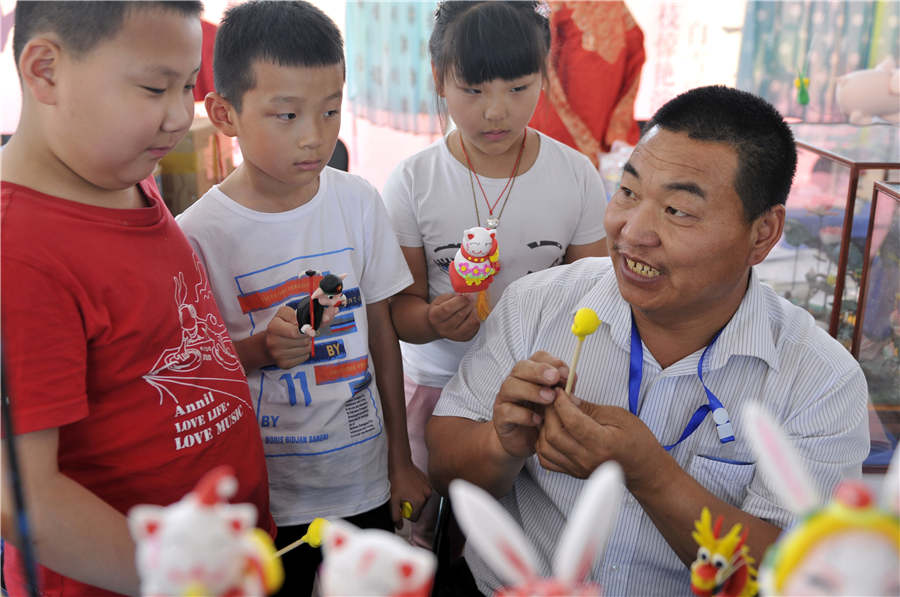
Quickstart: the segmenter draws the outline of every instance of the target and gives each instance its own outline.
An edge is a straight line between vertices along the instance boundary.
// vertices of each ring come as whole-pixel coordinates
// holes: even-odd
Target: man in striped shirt
[[[654,116],[624,169],[621,186],[608,204],[605,219],[610,258],[587,259],[527,276],[509,287],[485,324],[486,330],[443,393],[427,429],[432,480],[443,492],[451,479],[462,477],[492,492],[519,522],[544,561],[542,573],[546,574],[560,534],[584,480],[603,461],[617,460],[625,472],[625,498],[604,557],[591,571],[591,581],[603,584],[605,595],[689,595],[689,565],[697,553],[690,531],[703,506],[724,517],[725,529],[738,522],[748,529],[751,553],[757,560],[793,518],[757,471],[748,441],[754,430],[741,424],[742,407],[750,400],[762,403],[784,428],[823,495],[828,495],[840,479],[859,475],[869,447],[866,382],[857,362],[804,311],[760,284],[752,266],[762,262],[783,234],[786,202],[797,160],[792,134],[775,108],[751,94],[719,86],[694,89],[668,102]],[[561,390],[570,372],[561,357],[570,355],[576,341],[569,330],[575,310],[590,306],[604,323],[585,343],[572,397]],[[501,582],[468,547],[465,558],[482,593],[496,590]]]

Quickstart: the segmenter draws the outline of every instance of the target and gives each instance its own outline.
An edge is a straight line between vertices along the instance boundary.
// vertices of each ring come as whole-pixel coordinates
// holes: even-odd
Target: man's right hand
[[[543,351],[539,351],[526,360],[520,361],[515,364],[510,374],[503,382],[494,402],[492,422],[500,443],[509,455],[518,458],[526,458],[535,453],[535,446],[543,420],[544,407],[552,403],[556,394],[554,387],[565,383],[569,373],[568,366],[562,361]]]
[[[299,331],[296,312],[293,308],[283,305],[278,310],[267,326],[265,334],[265,347],[273,362],[282,369],[289,369],[306,361],[310,355],[312,339]]]
[[[474,307],[474,301],[467,296],[451,293],[436,296],[428,306],[427,317],[429,323],[437,334],[441,337],[456,341],[467,341],[474,337],[480,326],[480,322]]]

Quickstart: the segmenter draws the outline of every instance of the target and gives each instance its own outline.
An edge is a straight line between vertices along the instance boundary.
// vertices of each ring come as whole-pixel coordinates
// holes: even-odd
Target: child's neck
[[[289,211],[307,203],[313,199],[318,192],[321,173],[311,182],[301,186],[289,186],[275,180],[244,162],[221,183],[220,190],[231,199],[243,206],[252,210],[265,213],[277,213]]]
[[[509,177],[516,162],[522,142],[521,138],[511,145],[509,149],[500,155],[487,154],[480,151],[473,143],[463,140],[461,133],[458,129],[451,133],[447,140],[448,147],[452,155],[464,166],[468,168],[470,161],[472,168],[477,175],[490,178],[498,178],[505,179]],[[518,175],[524,174],[532,167],[537,158],[540,143],[537,133],[529,133],[527,127],[524,132],[525,136],[525,145],[523,149],[520,163],[517,171]],[[464,153],[462,143],[466,143]],[[464,154],[468,153],[468,160]]]
[[[27,133],[20,128],[3,149],[3,168],[2,177],[4,181],[27,187],[44,194],[83,204],[114,209],[133,209],[147,207],[147,202],[136,184],[126,188],[112,190],[99,187],[82,177],[67,165],[44,144],[35,142]]]

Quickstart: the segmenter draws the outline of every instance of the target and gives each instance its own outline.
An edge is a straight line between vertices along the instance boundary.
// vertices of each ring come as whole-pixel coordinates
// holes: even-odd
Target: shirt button
[[[618,566],[615,564],[614,563],[611,567],[612,571],[616,571],[618,570]]]

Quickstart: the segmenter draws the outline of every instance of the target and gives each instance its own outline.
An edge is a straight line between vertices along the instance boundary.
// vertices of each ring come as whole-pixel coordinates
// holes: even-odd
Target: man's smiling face
[[[625,167],[621,185],[607,207],[604,223],[620,292],[633,308],[659,321],[688,317],[695,318],[711,310],[718,311],[726,305],[736,308],[746,291],[748,269],[751,264],[752,226],[746,219],[734,182],[738,164],[737,152],[729,144],[691,139],[686,133],[673,132],[656,126],[642,138]]]

